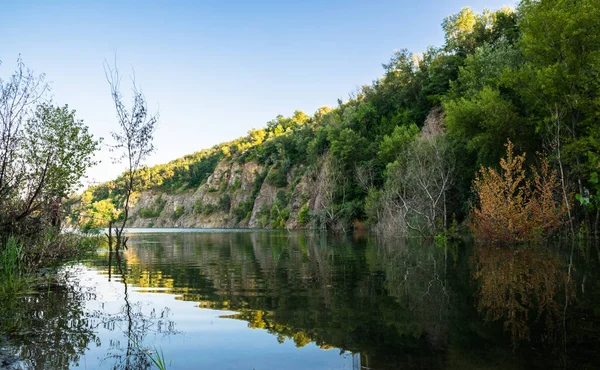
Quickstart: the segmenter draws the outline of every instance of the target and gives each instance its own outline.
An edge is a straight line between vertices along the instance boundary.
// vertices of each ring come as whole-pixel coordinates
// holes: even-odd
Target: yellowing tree
[[[524,167],[525,155],[514,155],[512,142],[508,141],[506,158],[500,160],[501,172],[491,168],[482,168],[474,182],[474,190],[478,199],[478,205],[473,209],[472,220],[472,227],[478,238],[495,242],[521,242],[538,241],[548,236],[563,224],[565,213],[564,206],[560,200],[559,191],[559,182],[555,172],[551,171],[547,162],[542,160],[541,171],[533,170],[533,177],[528,179]]]

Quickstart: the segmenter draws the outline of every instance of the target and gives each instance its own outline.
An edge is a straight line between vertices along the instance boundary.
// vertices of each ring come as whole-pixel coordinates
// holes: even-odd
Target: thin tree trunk
[[[575,234],[573,222],[570,205],[568,199],[565,181],[564,171],[563,168],[561,156],[560,139],[560,125],[558,111],[558,107],[555,112],[556,116],[556,142],[557,158],[559,166],[561,186],[563,194],[563,197],[567,211],[570,227],[573,238]]]
[[[109,252],[110,254],[112,252],[113,240],[112,236],[112,232],[113,220],[109,221],[109,228],[107,236],[108,240]]]
[[[596,212],[595,225],[594,235],[597,240],[600,235],[599,236],[600,218],[600,205],[599,205]]]

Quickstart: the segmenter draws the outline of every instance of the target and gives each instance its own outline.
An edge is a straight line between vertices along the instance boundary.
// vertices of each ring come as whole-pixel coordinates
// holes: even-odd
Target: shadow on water
[[[302,350],[311,347],[351,355],[350,361],[338,366],[312,364],[310,368],[403,369],[464,369],[595,368],[600,362],[596,348],[600,348],[600,249],[592,243],[513,248],[503,248],[466,242],[441,246],[419,240],[385,242],[369,236],[339,237],[300,233],[159,233],[131,234],[129,249],[119,254],[104,253],[87,265],[102,281],[110,281],[119,291],[117,303],[96,295],[65,269],[61,280],[48,295],[36,294],[17,302],[10,312],[21,318],[14,333],[8,335],[14,350],[30,368],[67,368],[80,362],[80,357],[94,344],[101,349],[101,364],[97,368],[140,369],[151,368],[146,345],[161,337],[179,337],[175,327],[182,328],[186,343],[199,351],[210,346],[205,337],[239,339],[231,342],[229,353],[208,349],[222,368],[246,368],[267,363],[269,351],[282,344],[294,346],[300,355],[298,369],[316,354]],[[200,355],[189,355],[189,347],[161,342],[169,358],[184,358],[191,368]],[[208,309],[226,311],[213,317],[222,325],[213,327],[211,318],[202,334],[192,327],[202,311],[213,312]],[[275,339],[256,352],[252,339],[241,341],[249,333],[265,333]],[[254,363],[233,363],[230,356],[250,352]],[[193,303],[191,310],[177,316],[170,310],[185,302]],[[245,323],[245,331],[230,331],[235,323]],[[96,299],[101,306],[90,309],[85,303]]]

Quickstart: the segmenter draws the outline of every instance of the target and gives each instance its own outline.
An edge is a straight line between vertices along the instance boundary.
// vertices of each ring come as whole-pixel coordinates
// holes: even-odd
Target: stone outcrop
[[[255,161],[242,164],[227,158],[220,162],[205,182],[195,189],[186,189],[173,193],[166,193],[153,190],[142,192],[135,201],[127,227],[142,228],[259,228],[271,228],[270,222],[263,222],[271,215],[270,211],[281,191],[285,194],[289,215],[285,221],[285,228],[303,228],[298,219],[298,214],[304,205],[309,204],[310,192],[306,174],[293,179],[293,169],[288,172],[288,186],[278,188],[266,181],[268,174],[275,169],[266,169]],[[248,210],[245,215],[242,209]],[[259,185],[259,191],[255,190]]]

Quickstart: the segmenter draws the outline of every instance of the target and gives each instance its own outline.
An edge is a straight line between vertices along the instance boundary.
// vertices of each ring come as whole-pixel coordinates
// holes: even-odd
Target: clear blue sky
[[[110,131],[116,129],[116,119],[103,69],[103,60],[112,61],[116,55],[122,74],[128,73],[133,68],[151,109],[159,109],[161,117],[155,140],[157,150],[147,164],[163,163],[198,150],[245,135],[249,129],[260,127],[278,114],[291,115],[297,108],[311,115],[321,105],[335,106],[338,98],[344,99],[359,86],[370,83],[382,74],[381,64],[387,62],[395,49],[407,48],[414,52],[423,52],[428,45],[440,46],[444,41],[440,24],[445,17],[468,5],[477,11],[515,4],[510,0],[361,1],[346,0],[260,1],[47,1],[3,0],[0,15],[0,76],[6,77],[13,69],[20,53],[26,64],[37,72],[43,72],[52,83],[52,95],[57,104],[69,104],[90,127],[95,135],[110,139]],[[122,172],[123,166],[112,166],[107,149],[97,156],[103,163],[88,172],[90,179],[105,181]],[[125,79],[123,88],[129,88]]]

